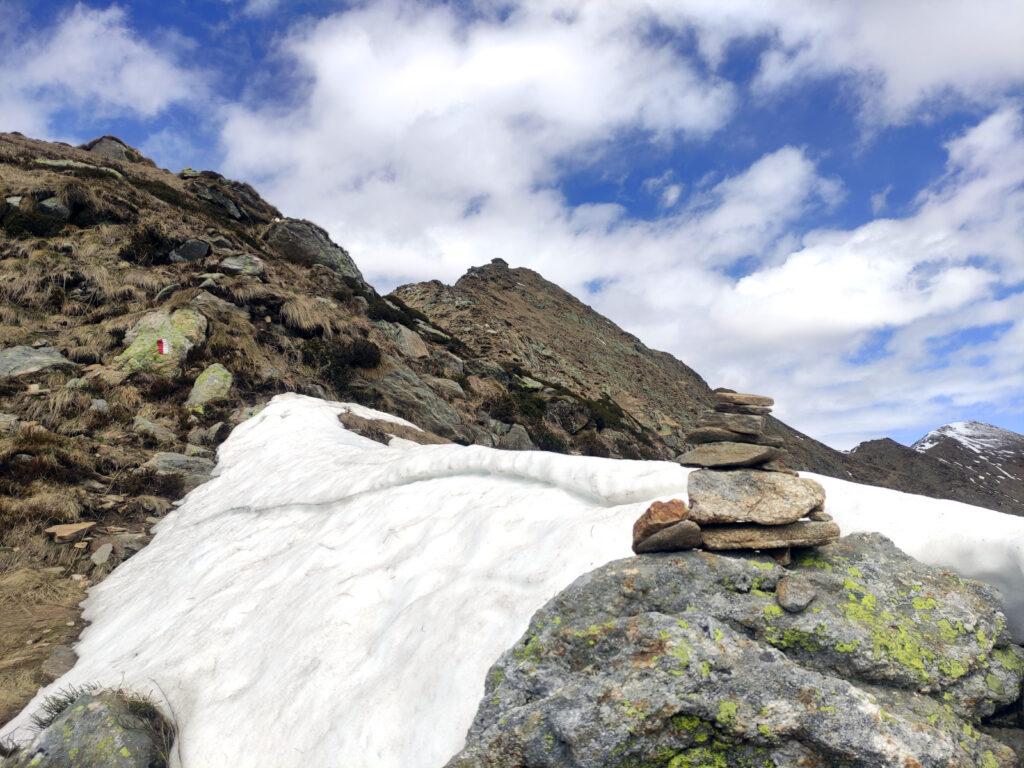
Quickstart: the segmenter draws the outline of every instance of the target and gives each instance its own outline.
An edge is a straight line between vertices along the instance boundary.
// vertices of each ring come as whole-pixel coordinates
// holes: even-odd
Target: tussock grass
[[[45,479],[65,483],[73,483],[93,477],[95,473],[95,460],[84,446],[84,441],[56,434],[40,427],[22,427],[15,435],[0,437],[0,475],[11,481],[25,483],[38,479]]]
[[[338,316],[337,307],[330,301],[322,298],[305,295],[294,295],[283,304],[280,311],[281,317],[286,326],[304,335],[321,335],[327,338],[333,337],[336,331],[336,324]]]

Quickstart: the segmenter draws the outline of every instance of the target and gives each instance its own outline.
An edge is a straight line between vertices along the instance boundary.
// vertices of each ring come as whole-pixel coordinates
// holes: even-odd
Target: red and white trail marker
[[[171,345],[169,340],[162,338],[158,338],[156,342],[157,350],[158,354],[163,355],[168,355],[171,351]]]

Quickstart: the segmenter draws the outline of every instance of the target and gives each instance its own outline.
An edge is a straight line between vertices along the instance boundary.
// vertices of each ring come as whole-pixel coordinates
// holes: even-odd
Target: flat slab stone
[[[639,543],[658,531],[688,518],[689,511],[685,503],[677,498],[666,502],[654,501],[634,524],[633,529],[633,542],[634,548]]]
[[[749,414],[735,414],[715,412],[706,416],[701,422],[701,426],[720,428],[744,434],[759,435],[764,429],[764,416]]]
[[[832,542],[840,536],[840,528],[833,522],[802,521],[790,524],[774,526],[739,525],[702,526],[701,531],[703,548],[711,550],[770,549],[785,547],[795,547],[818,546]]]
[[[711,468],[744,467],[760,466],[780,456],[780,450],[772,447],[740,442],[718,442],[699,445],[677,458],[680,464]]]
[[[781,525],[795,522],[812,511],[823,507],[825,496],[824,488],[815,481],[786,474],[753,470],[735,470],[729,471],[700,470],[691,473],[688,479],[688,490],[690,505],[690,518],[701,525],[720,523],[757,523],[765,525]]]
[[[56,542],[66,542],[73,541],[83,536],[86,532],[97,524],[91,520],[86,522],[63,524],[58,524],[45,529],[45,532],[51,534]]]
[[[762,415],[767,415],[771,413],[772,408],[768,406],[754,406],[719,403],[714,406],[714,411],[718,412],[727,413]]]
[[[676,552],[695,548],[701,545],[701,528],[691,520],[682,520],[658,531],[640,542],[633,545],[633,551],[638,554],[661,552]]]
[[[716,391],[715,396],[716,402],[728,404],[760,406],[773,406],[775,401],[771,397],[748,393]]]
[[[699,426],[686,435],[686,442],[693,444],[698,444],[729,441],[750,443],[775,447],[782,447],[786,443],[780,438],[764,434],[747,434],[733,431],[719,427]]]
[[[15,377],[26,375],[50,368],[59,367],[76,367],[75,363],[65,357],[56,349],[49,347],[34,348],[29,346],[19,345],[0,350],[0,378]]]

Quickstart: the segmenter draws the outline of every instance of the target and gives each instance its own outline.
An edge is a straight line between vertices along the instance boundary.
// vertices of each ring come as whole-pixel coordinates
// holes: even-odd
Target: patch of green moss
[[[536,664],[540,662],[542,655],[543,647],[539,639],[536,635],[531,635],[525,644],[515,650],[514,655],[518,661]]]

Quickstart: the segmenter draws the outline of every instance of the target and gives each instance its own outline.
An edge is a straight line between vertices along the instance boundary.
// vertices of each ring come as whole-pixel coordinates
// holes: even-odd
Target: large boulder
[[[458,412],[419,378],[411,369],[395,360],[389,359],[386,373],[378,378],[352,380],[350,388],[373,401],[376,408],[414,421],[420,427],[448,439],[466,439],[467,435]]]
[[[76,368],[76,364],[62,355],[58,350],[50,347],[42,347],[36,348],[21,345],[0,350],[0,379],[24,376],[41,371],[54,368]]]
[[[154,311],[143,316],[124,337],[128,347],[113,360],[113,367],[131,373],[142,371],[172,377],[179,374],[189,351],[205,340],[207,321],[203,314],[193,308],[183,308],[170,313],[164,310]]]
[[[449,762],[449,768],[603,768],[607,766],[642,766],[736,768],[743,766],[833,766],[837,768],[892,768],[954,766],[1010,768],[1018,763],[1009,747],[979,731],[982,720],[1019,699],[1024,665],[1024,649],[1011,644],[995,590],[914,561],[878,534],[856,534],[797,558],[788,569],[757,554],[733,557],[695,551],[614,561],[578,579],[535,614],[525,635],[492,667],[465,748]],[[804,598],[796,601],[788,584],[777,594],[782,579],[799,579]]]
[[[79,767],[126,768],[149,768],[166,764],[167,752],[173,731],[153,706],[115,691],[95,692],[86,691],[79,694],[26,746],[7,758],[0,758],[0,768],[75,768]]]
[[[284,259],[305,266],[320,264],[328,267],[341,275],[353,278],[363,282],[363,276],[347,251],[332,242],[326,231],[312,223],[304,220],[286,218],[274,221],[264,234],[265,241]]]

